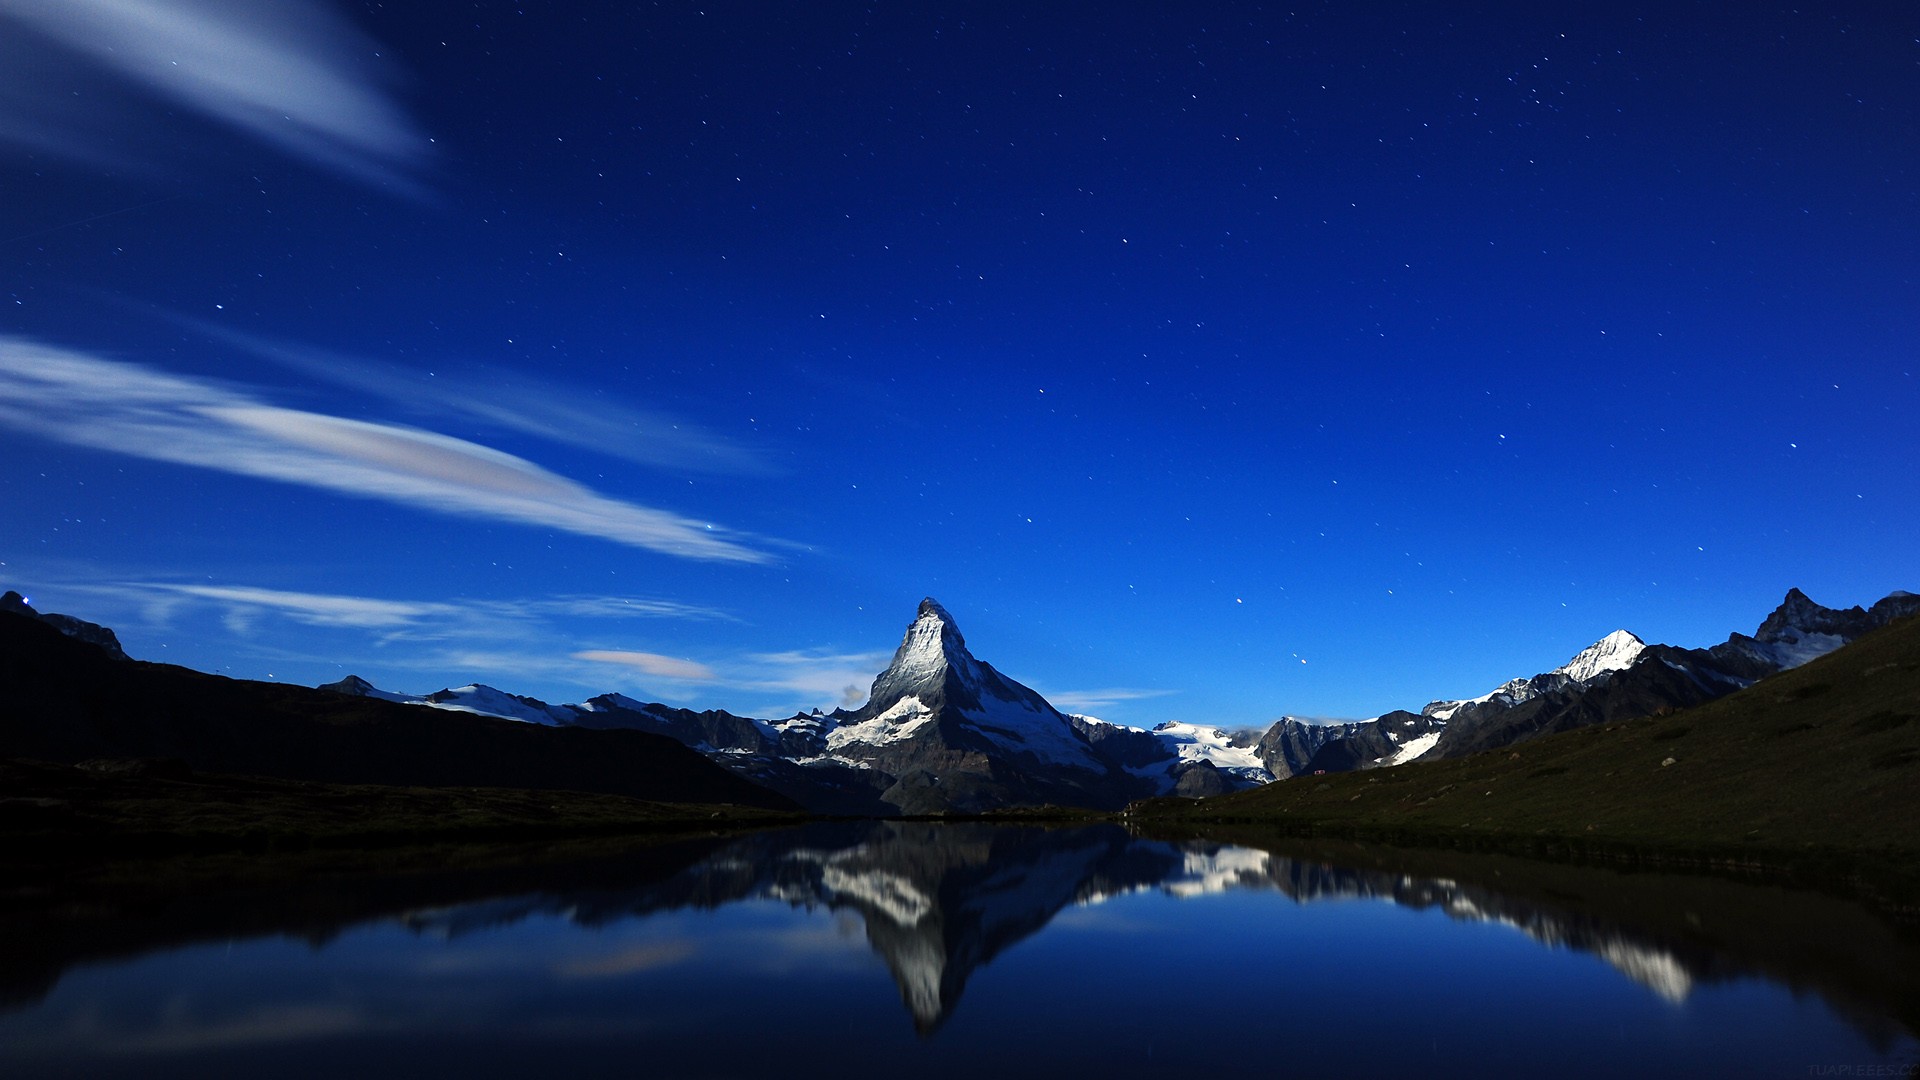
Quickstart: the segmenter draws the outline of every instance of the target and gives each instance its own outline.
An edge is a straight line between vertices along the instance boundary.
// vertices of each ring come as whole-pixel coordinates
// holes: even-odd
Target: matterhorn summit
[[[932,597],[922,600],[889,666],[875,678],[867,703],[853,712],[836,712],[826,741],[827,757],[896,777],[881,799],[906,811],[1047,803],[1118,806],[1137,786],[1096,751],[1086,735],[1039,694],[973,657],[951,615]]]
[[[926,711],[936,712],[948,704],[979,708],[979,690],[988,671],[968,653],[965,640],[950,614],[933,597],[923,598],[889,666],[874,679],[866,704],[844,719],[844,723],[858,723],[895,712],[907,699],[913,699]],[[1004,683],[995,673],[994,681]]]

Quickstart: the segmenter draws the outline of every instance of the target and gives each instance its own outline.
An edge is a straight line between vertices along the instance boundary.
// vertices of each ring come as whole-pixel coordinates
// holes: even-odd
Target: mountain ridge
[[[393,693],[353,674],[318,689],[333,695],[552,729],[631,730],[669,737],[711,762],[817,812],[875,816],[977,812],[1050,804],[1111,809],[1155,795],[1209,796],[1244,790],[1296,776],[1372,769],[1464,756],[1560,731],[1702,704],[1840,647],[1860,634],[1920,608],[1920,597],[1896,591],[1868,608],[1823,608],[1796,587],[1756,630],[1703,650],[1648,643],[1624,629],[1612,631],[1549,672],[1512,680],[1475,699],[1432,701],[1417,713],[1399,709],[1361,722],[1316,723],[1284,716],[1264,730],[1237,731],[1175,720],[1144,730],[1059,711],[1040,694],[973,656],[953,616],[931,596],[921,600],[890,661],[859,708],[765,720],[716,710],[696,712],[610,693],[560,706],[475,683],[419,695]],[[67,616],[44,617],[27,612],[75,640],[116,641],[108,629]]]

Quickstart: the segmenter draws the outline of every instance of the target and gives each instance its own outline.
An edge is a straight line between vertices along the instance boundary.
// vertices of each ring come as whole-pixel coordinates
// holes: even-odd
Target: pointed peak
[[[965,683],[977,678],[978,664],[967,651],[967,646],[951,615],[935,600],[928,596],[919,604],[914,621],[908,626],[889,666],[875,678],[866,704],[852,714],[863,719],[883,714],[904,698],[911,696],[935,711],[945,699],[950,675]]]
[[[1859,607],[1843,610],[1829,608],[1814,601],[1796,587],[1789,590],[1780,606],[1767,616],[1753,636],[1762,642],[1797,641],[1809,633],[1855,636],[1865,628],[1858,625],[1867,615]]]
[[[909,642],[913,640],[915,630],[924,627],[938,628],[935,640],[951,638],[951,643],[964,651],[965,647],[964,638],[950,613],[932,597],[925,597],[919,604],[914,622],[909,628],[907,637]]]
[[[1579,682],[1586,682],[1604,673],[1621,670],[1632,666],[1646,648],[1645,643],[1631,632],[1621,629],[1609,634],[1580,652],[1555,672]]]

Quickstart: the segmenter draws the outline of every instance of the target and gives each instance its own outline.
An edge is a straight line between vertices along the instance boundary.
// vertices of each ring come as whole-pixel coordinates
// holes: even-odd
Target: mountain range
[[[974,657],[952,616],[932,597],[922,601],[893,658],[858,709],[796,714],[781,721],[743,717],[717,710],[697,712],[606,694],[576,705],[553,705],[475,684],[414,698],[388,693],[352,677],[324,689],[551,724],[636,729],[669,735],[716,761],[817,811],[860,814],[975,813],[1010,806],[1053,804],[1106,808],[1157,795],[1209,796],[1258,786],[1299,774],[1340,772],[1456,757],[1575,727],[1659,713],[1703,703],[1831,651],[1867,631],[1920,609],[1920,597],[1897,591],[1869,608],[1824,608],[1794,588],[1751,636],[1737,633],[1707,650],[1648,644],[1626,630],[1614,630],[1552,671],[1509,681],[1474,699],[1432,701],[1422,708],[1342,724],[1283,717],[1261,732],[1170,721],[1147,731],[1057,710],[1037,693]]]
[[[351,697],[299,686],[231,679],[170,665],[130,660],[93,639],[102,629],[94,623],[0,610],[0,757],[66,764],[134,760],[169,763],[167,769],[349,784],[585,791],[663,802],[717,804],[791,810],[794,803],[714,764],[673,739],[637,731],[607,731],[543,726],[482,715],[458,715],[391,701]]]
[[[638,734],[666,737],[683,749],[772,794],[756,805],[798,804],[815,812],[872,816],[989,812],[1012,807],[1054,805],[1115,809],[1142,798],[1166,795],[1201,797],[1252,788],[1297,775],[1353,771],[1462,756],[1573,728],[1662,713],[1701,704],[1839,648],[1864,632],[1920,610],[1920,597],[1897,591],[1868,608],[1824,608],[1794,588],[1751,636],[1737,633],[1707,650],[1648,644],[1625,630],[1612,631],[1553,671],[1511,680],[1474,699],[1431,701],[1417,712],[1400,710],[1358,722],[1328,723],[1283,717],[1262,731],[1173,722],[1146,731],[1060,711],[1036,692],[973,656],[953,617],[933,598],[922,600],[898,647],[860,707],[765,720],[714,710],[696,712],[610,693],[558,706],[477,683],[418,696],[386,691],[354,675],[319,688],[320,696],[279,710],[338,712],[323,701],[358,700],[406,735],[396,745],[414,746],[425,732],[456,745],[467,732],[486,758],[517,738],[533,746]],[[198,767],[242,771],[249,760],[271,763],[271,774],[361,780],[373,765],[301,773],[269,732],[228,726],[220,736],[103,723],[96,708],[89,739],[0,732],[0,752],[72,761],[76,754],[194,755]],[[110,630],[70,616],[39,614],[16,593],[7,593],[0,608],[58,631],[117,669],[105,686],[167,672],[175,694],[233,695],[233,686],[254,686],[268,696],[298,691],[129,662]],[[601,762],[590,785],[551,776],[532,786],[616,790]],[[388,772],[435,777],[451,775],[443,764],[421,759]],[[193,741],[231,739],[252,746],[251,757]],[[292,724],[307,740],[315,724]],[[182,705],[167,713],[179,727]]]

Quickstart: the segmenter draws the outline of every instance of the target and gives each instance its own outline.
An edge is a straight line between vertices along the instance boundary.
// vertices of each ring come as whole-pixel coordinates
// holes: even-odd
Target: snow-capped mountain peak
[[[855,714],[863,720],[892,714],[899,703],[908,698],[916,698],[930,711],[937,711],[950,695],[964,699],[977,699],[983,681],[981,667],[968,651],[965,640],[950,614],[933,597],[923,599],[888,667],[875,678],[866,704]]]
[[[577,712],[564,706],[550,706],[537,699],[511,694],[483,684],[470,684],[465,686],[437,691],[424,697],[424,703],[440,709],[465,712],[550,726],[572,723]]]
[[[1604,673],[1622,670],[1632,666],[1647,647],[1643,641],[1622,628],[1609,634],[1574,656],[1567,664],[1555,669],[1553,673],[1565,675],[1577,682],[1586,682]]]
[[[349,696],[370,698],[550,726],[568,725],[575,722],[582,709],[568,706],[551,706],[537,699],[512,694],[481,684],[445,689],[426,695],[398,693],[382,690],[358,675],[349,675],[337,682],[320,685],[320,689]]]
[[[1450,720],[1462,710],[1495,702],[1508,706],[1524,703],[1555,687],[1555,676],[1560,676],[1577,683],[1585,683],[1604,675],[1631,667],[1647,647],[1641,639],[1626,630],[1616,630],[1575,655],[1568,663],[1549,672],[1529,678],[1515,678],[1487,693],[1471,699],[1432,701],[1421,710],[1423,715],[1443,721]]]
[[[405,704],[427,704],[424,697],[386,691],[379,688],[360,676],[351,674],[336,682],[321,685],[317,688],[348,696],[371,698]]]

